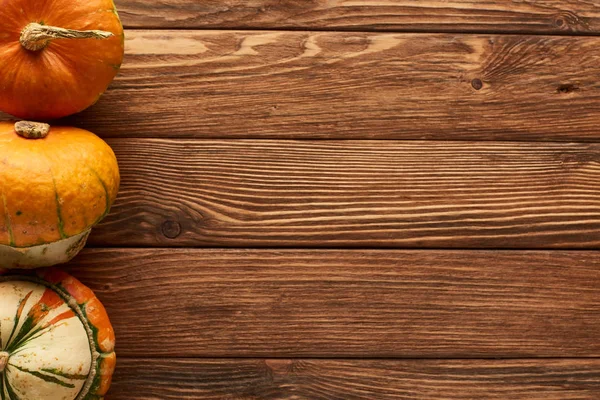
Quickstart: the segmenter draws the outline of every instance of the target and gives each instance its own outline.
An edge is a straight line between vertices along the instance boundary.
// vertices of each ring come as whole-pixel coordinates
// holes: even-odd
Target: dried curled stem
[[[25,49],[32,51],[39,51],[43,49],[54,39],[87,39],[91,38],[98,39],[106,39],[115,36],[110,32],[96,30],[80,31],[51,26],[47,26],[36,23],[30,23],[21,31],[20,42]]]

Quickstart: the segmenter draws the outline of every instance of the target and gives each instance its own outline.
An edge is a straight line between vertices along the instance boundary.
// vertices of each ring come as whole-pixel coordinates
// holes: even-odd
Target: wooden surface
[[[91,129],[104,137],[234,138],[427,139],[445,140],[596,141],[600,140],[600,84],[598,80],[598,60],[600,56],[600,38],[489,35],[299,32],[197,31],[127,31],[126,57],[121,74],[110,90],[97,105],[69,122]]]
[[[451,360],[260,360],[217,360],[129,359],[119,363],[116,382],[112,390],[113,397],[134,400],[155,400],[188,398],[217,400],[228,399],[343,399],[351,400],[372,399],[390,400],[394,399],[417,400],[446,399],[454,400],[477,399],[547,400],[595,400],[600,390],[600,362],[596,360]]]
[[[94,246],[359,247],[548,248],[598,248],[600,244],[600,144],[385,141],[228,141],[116,139],[108,141],[117,152],[124,181],[119,199],[110,216],[93,234],[91,242]]]
[[[597,400],[600,392],[600,5],[589,0],[247,0],[116,0],[126,28],[126,58],[118,78],[94,107],[61,122],[87,128],[105,138],[116,151],[122,171],[122,189],[111,215],[93,232],[88,249],[65,268],[93,288],[106,306],[117,332],[118,368],[108,400],[169,399],[272,400],[424,399]]]
[[[402,0],[251,0],[247,1],[231,0],[162,0],[149,6],[141,0],[117,0],[121,16],[126,26],[150,28],[213,28],[222,29],[242,28],[352,30],[374,30],[460,32],[525,32],[573,34],[599,33],[600,29],[600,9],[593,1],[579,0],[546,0],[524,1],[498,0],[462,0],[442,1]]]
[[[600,357],[600,259],[595,252],[440,251],[314,250],[233,250],[151,249],[145,250],[116,249],[112,250],[89,250],[69,267],[95,290],[110,311],[118,340],[117,352],[120,356],[201,357],[365,357],[369,358],[428,357],[456,358],[473,357]]]

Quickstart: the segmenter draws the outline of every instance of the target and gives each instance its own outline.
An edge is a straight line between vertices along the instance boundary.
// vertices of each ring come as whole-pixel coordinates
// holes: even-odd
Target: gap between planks
[[[143,26],[125,26],[126,32],[131,31],[147,31],[166,32],[170,31],[179,32],[214,32],[218,31],[227,32],[263,32],[268,33],[287,32],[320,33],[344,33],[371,34],[375,33],[396,34],[413,34],[417,35],[440,34],[473,35],[491,35],[514,36],[528,36],[565,37],[600,37],[600,32],[539,32],[523,30],[519,30],[507,32],[496,30],[475,30],[471,31],[467,30],[462,31],[438,29],[434,30],[406,29],[384,30],[357,28],[313,28],[276,26],[265,28],[256,28],[239,26],[237,27],[197,27],[193,28],[177,27]]]
[[[600,362],[600,356],[587,356],[583,355],[571,356],[537,356],[533,357],[515,356],[497,356],[489,357],[481,356],[469,357],[465,356],[461,357],[451,356],[447,357],[439,356],[428,357],[420,356],[412,356],[401,357],[389,356],[385,357],[369,356],[357,356],[357,357],[338,355],[328,356],[310,356],[306,357],[302,356],[287,356],[267,355],[262,357],[237,355],[229,356],[225,354],[217,356],[211,356],[193,355],[189,356],[183,355],[172,356],[166,355],[155,355],[150,354],[142,356],[130,355],[119,356],[119,360],[139,360],[143,359],[152,360],[225,360],[229,361],[242,360],[279,360],[334,361],[405,361],[409,362],[428,361],[462,361],[466,362],[487,361],[558,361],[569,360],[596,361]]]
[[[125,25],[130,27],[201,28],[267,28],[278,27],[292,29],[360,29],[374,31],[412,30],[431,31],[473,32],[487,30],[505,33],[519,31],[536,33],[547,32],[597,33],[600,29],[600,13],[593,2],[580,0],[563,1],[559,0],[545,0],[541,2],[516,2],[508,0],[487,0],[473,1],[457,0],[441,2],[422,0],[417,1],[411,0],[338,0],[334,1],[322,0],[305,1],[289,0],[251,0],[243,2],[232,0],[224,0],[199,3],[193,0],[164,0],[150,8],[135,0],[118,0],[117,5]]]

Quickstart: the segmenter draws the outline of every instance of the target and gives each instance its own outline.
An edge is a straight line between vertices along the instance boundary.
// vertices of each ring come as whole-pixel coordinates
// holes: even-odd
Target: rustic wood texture
[[[231,250],[107,249],[87,251],[68,268],[93,289],[106,306],[116,331],[118,356],[159,357],[425,357],[473,358],[478,357],[600,357],[600,258],[598,252],[439,251],[313,250]]]
[[[92,288],[106,306],[116,330],[119,362],[109,400],[232,399],[424,399],[597,400],[600,396],[600,244],[600,5],[591,0],[372,0],[116,0],[127,30],[126,57],[120,76],[94,107],[61,122],[86,128],[107,139],[118,155],[124,183],[113,212],[92,234],[89,248],[65,268]]]
[[[217,399],[278,399],[343,399],[347,400],[370,399],[386,400],[390,399],[430,400],[434,399],[461,400],[469,399],[554,400],[595,400],[600,398],[600,361],[596,359],[584,360],[400,360],[250,360],[121,359],[110,400]]]
[[[112,213],[93,233],[90,243],[96,246],[324,247],[531,248],[600,248],[600,144],[391,141],[316,141],[115,139],[108,141],[116,151],[122,174],[122,189]]]
[[[370,34],[366,33],[131,31],[127,34],[127,54],[121,75],[96,106],[67,122],[107,137],[268,138],[373,138],[465,140],[596,141],[600,138],[600,85],[598,78],[598,60],[600,56],[600,38],[522,36],[426,34]]]
[[[427,1],[419,0],[311,0],[251,0],[247,1],[231,0],[165,0],[154,2],[150,8],[147,1],[135,0],[117,0],[117,6],[126,27],[165,28],[274,28],[342,30],[374,30],[464,32],[490,32],[580,33],[587,34],[600,32],[600,9],[593,1],[577,0],[538,0],[534,1],[480,0]]]

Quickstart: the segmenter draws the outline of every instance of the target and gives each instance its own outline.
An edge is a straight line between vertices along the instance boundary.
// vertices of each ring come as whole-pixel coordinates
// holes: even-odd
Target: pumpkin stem
[[[2,373],[5,369],[7,364],[8,364],[9,355],[10,354],[4,351],[1,351],[0,354],[0,373]]]
[[[36,23],[30,23],[21,31],[20,42],[25,49],[32,51],[39,51],[43,49],[54,39],[87,39],[91,38],[98,39],[106,39],[115,36],[110,32],[94,30],[81,31],[61,28],[52,26],[47,26]]]
[[[20,136],[26,139],[42,139],[48,136],[50,129],[50,125],[45,123],[32,122],[28,121],[20,121],[15,123],[14,128],[16,133]]]

